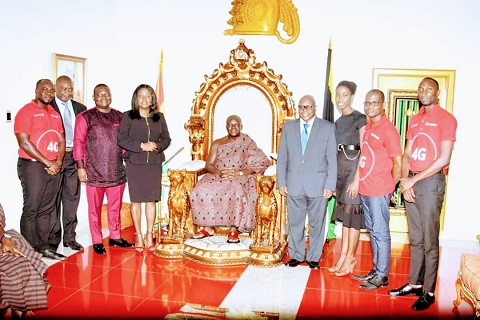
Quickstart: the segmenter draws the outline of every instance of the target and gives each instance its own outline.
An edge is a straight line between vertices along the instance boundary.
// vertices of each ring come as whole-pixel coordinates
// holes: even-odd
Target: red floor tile
[[[236,283],[236,279],[211,278],[207,275],[200,277],[196,276],[174,275],[171,279],[156,290],[153,294],[148,297],[151,299],[164,300],[181,303],[188,303],[212,305],[219,305],[234,285]]]
[[[87,285],[82,289],[106,294],[114,294],[123,295],[142,298],[146,298],[153,294],[156,290],[164,284],[172,282],[172,275],[145,271],[141,269],[137,270],[133,270],[120,268],[113,268],[112,270]]]
[[[60,319],[121,319],[127,317],[145,298],[141,298],[123,295],[106,294],[99,292],[94,292],[86,290],[80,290],[67,298],[62,302],[50,308],[38,318],[40,319],[44,318],[49,319],[55,318]]]
[[[74,263],[68,263],[60,262],[49,267],[46,275],[48,280],[52,286],[79,289],[83,288],[90,283],[111,270],[110,268],[100,266],[88,265],[78,265]]]
[[[138,254],[131,248],[110,248],[106,239],[107,256],[95,255],[91,246],[48,268],[47,277],[52,286],[48,294],[49,309],[39,310],[35,313],[40,319],[57,318],[113,318],[117,319],[162,318],[166,315],[179,312],[180,308],[187,303],[202,304],[213,306],[220,305],[247,267],[247,265],[218,267],[204,265],[185,259],[170,259],[160,258],[151,253]],[[360,282],[353,279],[351,274],[344,277],[337,277],[326,270],[339,258],[341,250],[341,240],[333,240],[324,246],[324,253],[320,262],[321,270],[311,270],[297,315],[297,319],[340,318],[396,319],[401,318],[431,319],[442,318],[453,319],[454,313],[452,300],[456,299],[455,281],[462,249],[445,248],[443,252],[449,256],[441,256],[435,303],[427,311],[417,312],[410,309],[418,297],[390,297],[387,291],[407,283],[410,260],[410,250],[408,245],[398,244],[392,245],[391,271],[388,286],[377,290],[367,291],[359,289]],[[354,269],[354,274],[363,274],[369,271],[372,266],[370,242],[361,240],[356,255],[357,264]],[[463,302],[456,310],[460,319],[472,318],[473,310],[467,303]],[[133,228],[127,228],[121,235],[126,238],[133,237]],[[286,255],[285,262],[290,258]]]
[[[36,316],[39,317],[43,315],[48,311],[55,307],[55,306],[64,302],[69,297],[74,294],[78,291],[78,289],[74,289],[62,287],[56,287],[52,286],[48,292],[47,295],[48,304],[48,308],[44,309],[36,310],[35,313]]]
[[[126,319],[162,319],[167,315],[181,312],[180,309],[184,306],[184,302],[174,302],[166,300],[149,299],[145,299],[139,306],[128,315]]]
[[[375,293],[359,293],[353,294],[347,291],[341,291],[310,289],[306,288],[302,301],[297,314],[297,318],[304,319],[308,318],[315,319],[321,319],[319,318],[330,319],[340,317],[347,319],[353,317],[357,318],[359,316],[370,318],[377,314],[377,305]]]

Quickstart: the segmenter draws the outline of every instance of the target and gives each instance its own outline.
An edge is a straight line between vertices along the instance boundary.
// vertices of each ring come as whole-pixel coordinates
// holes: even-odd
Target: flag
[[[157,104],[158,111],[165,113],[164,105],[164,101],[163,80],[163,49],[162,47],[160,58],[159,68],[157,82],[156,86]]]
[[[333,123],[334,121],[334,105],[332,99],[332,90],[333,86],[331,66],[331,58],[332,52],[331,45],[331,41],[330,39],[328,50],[327,62],[326,71],[326,78],[325,83],[324,98],[323,115],[323,119],[329,121]]]
[[[331,41],[330,39],[328,50],[326,70],[326,74],[324,96],[323,119],[334,123],[334,105],[332,99],[332,95],[333,83],[331,65],[331,58],[332,52],[331,45]],[[329,199],[328,203],[327,212],[327,223],[325,223],[325,236],[327,241],[336,238],[335,229],[335,222],[331,220],[335,205],[336,198],[334,196]]]

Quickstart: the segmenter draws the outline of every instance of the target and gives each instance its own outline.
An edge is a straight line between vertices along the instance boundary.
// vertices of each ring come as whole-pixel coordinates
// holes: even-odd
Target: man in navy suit
[[[57,210],[55,219],[51,219],[51,232],[49,238],[49,243],[52,248],[57,248],[62,238],[62,221],[63,223],[63,243],[64,247],[69,247],[74,250],[82,250],[83,246],[77,242],[75,238],[76,234],[75,231],[77,224],[77,213],[80,197],[80,182],[76,170],[76,163],[72,155],[73,145],[73,134],[75,126],[75,117],[81,112],[87,109],[86,106],[76,101],[72,100],[74,91],[73,86],[73,81],[67,76],[63,75],[57,78],[55,87],[56,91],[56,96],[51,103],[52,107],[62,116],[62,122],[64,127],[66,143],[66,150],[60,173],[61,179],[61,187],[57,197]]]
[[[289,236],[288,247],[290,259],[285,265],[294,267],[306,260],[311,269],[318,269],[325,236],[325,217],[328,199],[332,196],[336,186],[337,168],[337,162],[336,158],[337,150],[334,124],[316,117],[316,104],[313,96],[307,95],[300,99],[298,108],[300,118],[284,124],[280,141],[277,163],[277,186],[281,195],[287,197],[287,205],[289,224]],[[305,251],[305,223],[307,215],[309,224],[309,249]]]

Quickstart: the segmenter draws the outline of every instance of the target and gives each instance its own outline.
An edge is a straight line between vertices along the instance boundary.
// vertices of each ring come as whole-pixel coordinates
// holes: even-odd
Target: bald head
[[[227,127],[229,123],[232,119],[234,119],[241,125],[242,122],[240,117],[237,115],[231,115],[227,118],[226,123]]]
[[[64,102],[66,102],[71,99],[73,98],[73,81],[68,76],[64,75],[62,75],[57,78],[55,86],[56,92],[56,97],[60,100]]]

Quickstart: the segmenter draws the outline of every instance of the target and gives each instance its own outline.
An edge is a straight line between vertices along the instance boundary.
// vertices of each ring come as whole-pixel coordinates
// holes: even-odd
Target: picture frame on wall
[[[59,76],[64,75],[69,76],[73,82],[74,91],[73,96],[73,100],[77,101],[85,105],[86,78],[86,58],[79,57],[54,53],[52,54],[53,64],[53,76],[54,82]]]

